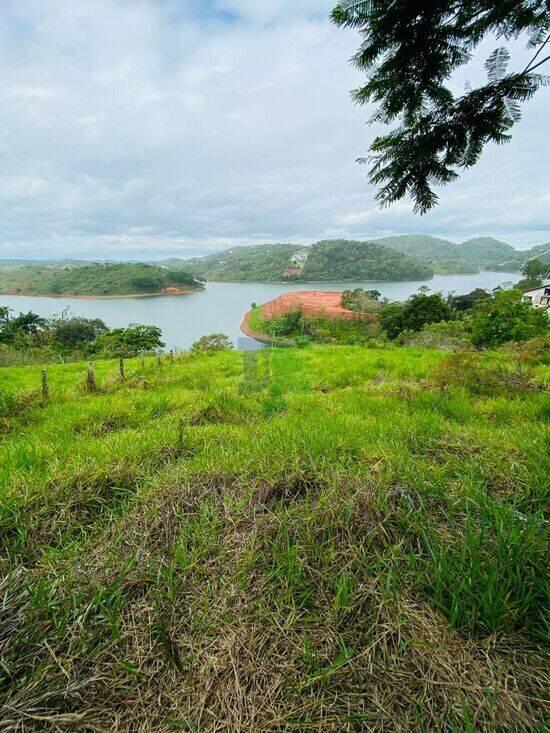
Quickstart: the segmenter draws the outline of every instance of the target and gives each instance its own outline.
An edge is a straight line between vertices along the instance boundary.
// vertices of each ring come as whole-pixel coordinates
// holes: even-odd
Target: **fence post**
[[[124,361],[122,357],[120,357],[119,360],[119,371],[120,379],[121,381],[125,381],[125,374]]]
[[[47,378],[47,370],[43,369],[41,374],[42,396],[42,402],[45,403],[47,399],[49,394]]]
[[[174,354],[173,350],[170,350],[169,355],[170,353],[170,360],[173,364],[174,358]]]
[[[141,352],[141,370],[144,371],[145,369],[145,359],[144,354],[145,353]]]
[[[86,385],[87,383],[87,391],[90,393],[97,392],[96,387],[94,367],[92,362],[89,362],[88,367]]]

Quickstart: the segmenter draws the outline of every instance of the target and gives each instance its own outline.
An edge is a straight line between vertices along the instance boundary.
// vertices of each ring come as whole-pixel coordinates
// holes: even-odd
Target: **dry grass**
[[[541,731],[548,713],[548,658],[539,629],[546,578],[543,562],[547,528],[542,519],[545,493],[538,415],[545,396],[536,390],[514,396],[514,419],[503,426],[492,419],[500,399],[433,390],[423,356],[404,350],[411,363],[407,366],[388,353],[321,350],[275,354],[271,377],[278,383],[242,398],[236,354],[202,358],[169,368],[147,392],[117,385],[112,393],[76,398],[33,414],[24,437],[18,417],[8,427],[6,444],[15,460],[4,471],[7,487],[26,486],[27,495],[11,505],[19,521],[2,514],[2,528],[12,528],[2,552],[5,574],[0,587],[0,731],[119,731],[123,733],[309,731]],[[497,598],[453,597],[457,571],[468,573],[472,586],[509,588],[502,608]],[[515,491],[498,493],[483,487],[485,475],[518,476]],[[214,383],[200,395],[200,366],[214,363],[220,368]],[[131,491],[122,498],[111,494],[125,479]],[[25,447],[27,438],[38,444],[30,464]],[[310,390],[309,383],[329,385],[329,391]],[[285,407],[273,409],[274,393]]]

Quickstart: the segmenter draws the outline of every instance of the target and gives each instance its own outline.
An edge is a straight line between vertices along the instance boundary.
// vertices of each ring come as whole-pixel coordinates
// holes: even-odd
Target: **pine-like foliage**
[[[336,25],[358,29],[364,39],[353,61],[356,66],[367,73],[367,82],[352,94],[358,104],[377,103],[378,107],[370,122],[398,125],[387,134],[374,139],[368,156],[358,162],[371,164],[370,179],[378,188],[377,198],[384,207],[410,194],[416,212],[424,213],[439,202],[433,187],[449,183],[458,177],[457,170],[474,166],[487,142],[505,143],[510,139],[510,129],[520,119],[521,107],[549,79],[536,71],[550,57],[544,53],[550,48],[550,0],[390,0],[341,0],[331,14]],[[509,72],[510,55],[505,45],[497,47],[486,61],[487,83],[477,88],[467,87],[463,96],[455,96],[446,84],[455,70],[470,60],[473,50],[490,33],[506,42],[524,33],[529,33],[529,48],[534,49],[534,56],[524,69]]]

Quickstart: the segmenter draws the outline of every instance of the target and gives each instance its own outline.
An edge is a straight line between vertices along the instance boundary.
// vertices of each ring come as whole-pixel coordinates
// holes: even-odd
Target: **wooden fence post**
[[[119,373],[120,379],[121,381],[125,381],[125,374],[124,361],[122,357],[120,357],[119,360]]]
[[[145,359],[143,351],[141,354],[141,370],[144,371],[145,369]]]
[[[87,386],[87,390],[89,393],[93,393],[97,391],[95,379],[95,375],[93,363],[91,361],[88,365],[87,378],[86,382]]]
[[[169,355],[170,353],[170,360],[173,364],[174,358],[174,354],[173,350],[170,350]]]
[[[47,371],[43,368],[41,375],[42,397],[42,402],[45,403],[47,399],[49,394],[47,378]]]

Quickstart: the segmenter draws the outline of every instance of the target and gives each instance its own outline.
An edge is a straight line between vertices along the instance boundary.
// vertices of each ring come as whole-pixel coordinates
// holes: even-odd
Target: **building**
[[[292,256],[291,261],[294,266],[299,267],[303,267],[308,257],[308,253],[305,249],[297,252]]]
[[[535,308],[550,308],[550,283],[547,283],[540,286],[526,290],[523,296],[524,301],[531,303]]]

